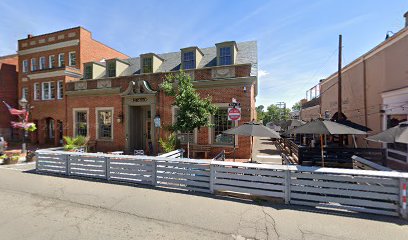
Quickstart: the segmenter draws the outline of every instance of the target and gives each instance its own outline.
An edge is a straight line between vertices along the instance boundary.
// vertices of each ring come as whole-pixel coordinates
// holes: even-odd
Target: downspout
[[[367,87],[366,70],[366,60],[367,59],[363,58],[363,85],[364,103],[364,121],[366,128],[368,124],[368,116],[367,109],[368,111],[367,102]],[[368,141],[365,141],[366,147],[368,147]]]

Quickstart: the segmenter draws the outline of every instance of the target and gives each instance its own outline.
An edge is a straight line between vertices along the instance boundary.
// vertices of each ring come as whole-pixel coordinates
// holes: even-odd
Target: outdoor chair
[[[111,154],[116,155],[122,155],[123,153],[123,151],[113,151],[115,152],[111,152]]]
[[[145,155],[144,150],[134,150],[134,155]]]

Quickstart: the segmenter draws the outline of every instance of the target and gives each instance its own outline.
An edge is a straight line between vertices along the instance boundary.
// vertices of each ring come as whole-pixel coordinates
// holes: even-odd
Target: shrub
[[[168,138],[164,139],[162,138],[159,139],[159,143],[165,154],[166,153],[176,150],[180,145],[179,141],[175,133],[171,133]]]

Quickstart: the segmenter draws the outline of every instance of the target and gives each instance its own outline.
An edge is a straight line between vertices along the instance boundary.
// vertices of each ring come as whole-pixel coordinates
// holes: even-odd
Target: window
[[[108,67],[107,65],[108,73],[108,77],[116,77],[116,66],[115,62],[111,61],[113,62],[108,62]]]
[[[69,66],[76,66],[76,53],[74,52],[70,52],[69,55]]]
[[[58,56],[58,66],[60,67],[64,67],[65,65],[64,53],[60,53]]]
[[[152,73],[153,71],[153,59],[151,58],[143,58],[143,73]]]
[[[213,142],[214,144],[229,145],[233,145],[234,141],[234,135],[226,134],[223,133],[223,131],[227,130],[233,127],[234,127],[234,125],[233,121],[229,121],[228,118],[227,108],[220,108],[214,116],[214,129]]]
[[[194,69],[195,67],[195,65],[194,52],[187,52],[183,53],[183,68],[186,69]]]
[[[34,83],[34,100],[40,100],[41,96],[41,92],[40,85],[39,83]]]
[[[394,143],[389,143],[387,144],[388,152],[387,151],[388,156],[398,160],[406,162],[408,150],[408,144],[396,142]],[[407,114],[395,114],[391,115],[387,115],[387,129],[393,127],[397,126],[399,123],[407,121]]]
[[[46,61],[45,57],[40,57],[39,60],[39,68],[40,70],[45,69]]]
[[[64,90],[63,88],[63,84],[64,84],[62,80],[61,80],[57,82],[58,86],[57,84],[57,98],[59,99],[63,99]]]
[[[37,59],[33,58],[31,60],[31,71],[35,71],[37,68],[36,64],[36,60]]]
[[[29,65],[28,60],[23,60],[22,65],[23,66],[22,70],[24,73],[28,72]]]
[[[86,110],[78,110],[74,112],[74,127],[75,125],[74,131],[74,135],[77,136],[87,136],[88,134],[88,111]]]
[[[112,135],[113,111],[111,110],[97,110],[97,127],[98,125],[97,132],[98,130],[97,135],[98,139],[112,139]]]
[[[49,58],[49,68],[54,68],[55,66],[55,56],[54,55],[50,55]]]
[[[224,47],[220,48],[220,65],[228,65],[232,64],[231,47]]]
[[[55,98],[55,86],[54,82],[43,82],[42,85],[42,100],[51,100]]]
[[[22,98],[26,98],[24,99],[28,100],[28,88],[27,87],[23,87],[22,90]]]
[[[84,74],[84,79],[92,79],[92,72],[93,68],[92,70],[92,65],[87,65],[86,67],[85,65]]]

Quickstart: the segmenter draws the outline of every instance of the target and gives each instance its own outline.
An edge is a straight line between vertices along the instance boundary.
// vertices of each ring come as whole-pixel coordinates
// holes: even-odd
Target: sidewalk
[[[273,142],[270,138],[261,138],[255,137],[254,140],[253,157],[254,161],[261,163],[267,164],[280,165],[282,164],[282,159],[280,155],[280,151],[278,151]]]

